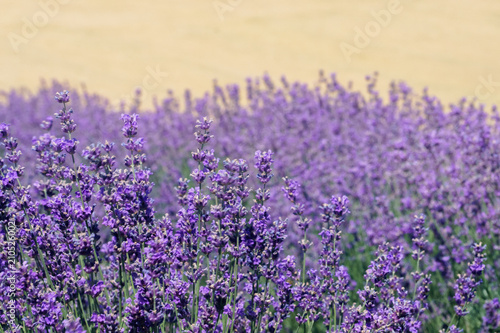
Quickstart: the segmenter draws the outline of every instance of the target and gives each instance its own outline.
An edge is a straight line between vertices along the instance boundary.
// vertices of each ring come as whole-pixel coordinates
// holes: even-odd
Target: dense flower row
[[[174,98],[168,98],[152,113],[142,113],[140,123],[146,140],[137,137],[138,116],[131,113],[123,116],[124,149],[116,149],[112,143],[91,145],[91,141],[108,139],[119,143],[120,129],[115,124],[116,114],[105,112],[106,104],[97,96],[76,97],[71,102],[78,116],[76,126],[64,92],[55,97],[64,107],[56,114],[63,134],[56,135],[55,119],[47,117],[49,88],[28,99],[12,91],[0,112],[11,126],[1,125],[5,156],[2,168],[3,249],[2,256],[3,304],[13,304],[25,331],[77,331],[81,329],[147,331],[279,331],[299,327],[299,331],[380,332],[459,331],[454,325],[472,332],[499,328],[498,281],[499,220],[496,202],[498,191],[498,131],[500,122],[494,109],[490,118],[482,108],[462,101],[446,114],[436,98],[414,96],[406,85],[392,85],[388,104],[383,102],[369,79],[369,98],[340,86],[333,76],[328,80],[323,76],[316,88],[284,82],[281,89],[264,76],[263,83],[248,81],[246,106],[241,105],[238,86],[229,86],[225,92],[217,85],[214,93],[193,101],[187,93],[184,113]],[[205,116],[215,119],[215,126],[205,119],[197,124],[195,141],[189,137],[196,118]],[[344,224],[348,200],[344,197],[328,199],[331,192],[348,196],[351,203],[349,222]],[[254,159],[257,177],[250,177],[247,162],[238,158]],[[10,267],[9,244],[15,245],[16,269]],[[3,330],[8,330],[9,308],[3,309]],[[30,141],[40,123],[47,132]],[[34,111],[29,115],[14,113],[14,109]],[[222,163],[215,152],[231,157]],[[124,160],[124,169],[117,168],[116,160]],[[184,157],[187,151],[193,151],[191,160]],[[71,137],[76,128],[81,136]]]

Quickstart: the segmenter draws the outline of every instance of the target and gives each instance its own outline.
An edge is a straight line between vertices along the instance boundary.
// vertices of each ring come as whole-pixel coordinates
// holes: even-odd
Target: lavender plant
[[[12,91],[0,105],[0,113],[11,125],[2,124],[3,151],[1,196],[3,309],[0,318],[4,332],[19,324],[19,331],[244,332],[312,331],[345,332],[495,331],[498,327],[498,239],[498,116],[494,107],[490,117],[482,107],[462,100],[447,112],[436,98],[416,95],[405,84],[392,85],[387,104],[375,89],[375,78],[368,79],[368,98],[341,86],[334,77],[321,76],[316,88],[283,80],[281,89],[268,78],[247,82],[247,103],[242,103],[238,86],[215,87],[214,93],[194,100],[186,93],[185,111],[180,113],[179,102],[171,95],[151,113],[141,111],[139,127],[138,103],[123,117],[123,131],[114,125],[117,114],[106,112],[107,104],[100,96],[75,95],[70,102],[79,118],[75,122],[66,91],[55,96],[62,108],[54,117],[60,121],[60,134],[53,118],[48,118],[50,88],[44,87],[36,97]],[[254,158],[257,177],[250,177],[247,161]],[[203,119],[197,124],[195,141],[188,137],[196,118]],[[214,152],[221,152],[229,158],[221,162]],[[124,149],[116,149],[112,142],[122,142]],[[31,134],[46,131],[31,141]],[[352,212],[346,224],[347,205]],[[329,200],[331,192],[342,195]],[[29,113],[12,112],[29,108]],[[215,119],[216,127],[206,117]]]

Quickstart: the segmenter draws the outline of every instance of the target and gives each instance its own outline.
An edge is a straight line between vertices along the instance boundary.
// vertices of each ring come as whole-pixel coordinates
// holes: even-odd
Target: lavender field
[[[496,107],[488,108],[466,98],[446,106],[438,98],[396,82],[387,87],[376,87],[377,75],[366,77],[366,90],[357,91],[339,82],[335,75],[322,74],[315,87],[301,82],[273,81],[268,76],[248,79],[246,85],[215,86],[212,92],[198,97],[187,91],[183,96],[167,95],[150,110],[142,108],[140,92],[134,102],[117,109],[102,95],[83,93],[53,81],[35,92],[16,90],[0,92],[0,224],[0,332],[305,332],[451,332],[500,332],[500,202],[500,116]]]

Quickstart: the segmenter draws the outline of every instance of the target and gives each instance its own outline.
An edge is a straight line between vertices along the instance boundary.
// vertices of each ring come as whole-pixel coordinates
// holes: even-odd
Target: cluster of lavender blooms
[[[15,224],[16,233],[7,235],[5,227],[2,240],[15,243],[14,264],[2,261],[4,279],[2,304],[13,304],[13,318],[5,307],[2,312],[2,332],[246,332],[281,331],[285,320],[293,315],[304,331],[311,332],[314,322],[325,322],[330,332],[400,329],[416,329],[421,325],[417,318],[428,290],[411,299],[404,290],[398,270],[403,256],[402,247],[381,246],[366,275],[367,283],[359,293],[361,303],[349,305],[349,291],[351,280],[346,267],[340,265],[341,226],[348,211],[347,197],[335,197],[321,207],[323,224],[321,234],[320,275],[314,269],[297,271],[295,257],[282,255],[288,220],[272,219],[267,185],[273,177],[273,152],[256,151],[254,159],[259,187],[255,190],[248,188],[249,167],[246,161],[225,159],[221,168],[213,151],[206,148],[213,137],[210,133],[211,122],[206,118],[197,122],[195,136],[199,147],[191,155],[196,164],[188,179],[180,179],[178,189],[178,201],[181,206],[174,223],[167,215],[157,219],[151,193],[154,185],[150,180],[151,171],[145,166],[144,139],[138,136],[138,114],[122,114],[125,156],[122,169],[117,168],[113,144],[107,142],[89,146],[80,153],[86,163],[75,163],[79,141],[73,137],[77,126],[72,117],[73,110],[67,108],[69,93],[64,91],[56,94],[56,100],[64,106],[56,115],[65,136],[57,137],[47,133],[33,139],[33,149],[38,154],[37,167],[44,180],[32,183],[38,195],[32,197],[28,187],[22,184],[24,168],[19,164],[22,153],[8,124],[1,124],[4,153],[2,160],[2,222]],[[311,242],[307,240],[307,219],[302,218],[303,206],[297,202],[298,183],[285,178],[283,190],[293,205],[291,209],[301,220],[296,224],[305,232],[301,248],[304,253]],[[105,211],[101,219],[94,212],[97,205]],[[101,229],[108,229],[108,237],[101,238]],[[253,204],[248,201],[252,193],[254,197]]]
[[[158,244],[151,250],[145,236],[149,225],[166,224],[174,236],[166,243],[172,252],[179,241],[186,260],[168,265],[178,272],[167,277],[177,285],[190,313],[179,321],[174,308],[169,315],[178,330],[218,331],[218,327],[201,326],[201,318],[215,317],[229,331],[342,331],[363,332],[475,331],[489,332],[499,328],[499,217],[497,211],[500,118],[494,107],[491,112],[464,100],[446,110],[437,98],[416,95],[405,84],[393,84],[386,103],[375,89],[375,78],[368,78],[368,97],[341,86],[333,74],[329,79],[322,75],[316,87],[283,81],[280,88],[266,76],[261,80],[247,80],[247,102],[241,101],[239,86],[215,87],[214,92],[196,100],[186,93],[183,111],[172,95],[156,106],[154,112],[141,112],[141,125],[145,140],[136,138],[138,103],[129,110],[122,133],[104,98],[87,94],[72,96],[72,105],[78,112],[78,127],[86,136],[70,137],[75,125],[65,107],[58,115],[65,138],[40,135],[31,152],[31,135],[44,129],[55,133],[54,118],[46,118],[53,103],[52,88],[43,87],[38,95],[30,96],[14,91],[4,95],[6,102],[0,104],[0,114],[16,131],[20,147],[7,154],[24,154],[24,183],[33,185],[18,190],[39,202],[37,210],[51,217],[55,209],[40,204],[63,192],[81,202],[71,206],[80,213],[64,212],[66,224],[78,220],[81,228],[73,228],[86,247],[82,258],[73,258],[75,270],[86,266],[89,290],[103,280],[94,308],[110,291],[109,317],[126,318],[138,287],[136,277],[145,278],[143,272],[135,272],[149,254],[166,251]],[[235,199],[246,214],[238,213],[234,219],[252,221],[253,248],[244,249],[244,238],[233,225],[232,238],[225,232],[228,217],[218,212]],[[336,215],[334,206],[347,207],[345,198],[328,198],[332,192],[348,196],[351,203],[349,224]],[[235,308],[225,306],[219,317],[214,290],[223,290]],[[189,135],[197,118],[214,118],[216,126],[200,123],[195,141]],[[248,166],[238,158],[256,159],[257,177],[247,177]],[[90,142],[106,139],[119,143],[125,134],[125,149],[115,149],[111,142],[92,146]],[[113,289],[122,285],[104,286],[114,278],[123,282],[120,297]],[[215,151],[231,158],[226,164],[215,158]],[[134,219],[119,227],[130,209]],[[125,170],[115,169],[115,160],[124,160]],[[176,238],[182,225],[188,229],[181,238]],[[120,249],[127,245],[126,253],[116,254],[115,246]],[[34,260],[39,271],[44,272],[41,260]],[[97,316],[86,321],[89,326],[96,325]],[[161,280],[157,282],[159,292],[166,292]],[[287,276],[281,283],[271,274]],[[120,192],[121,204],[111,204]],[[77,155],[77,146],[90,148]],[[231,189],[232,195],[220,193],[222,188]],[[58,101],[66,105],[65,96],[61,94]],[[171,272],[163,267],[157,276]],[[83,308],[91,303],[82,296]],[[73,317],[82,318],[77,307]],[[101,188],[109,189],[101,199]],[[237,176],[246,180],[229,180]]]

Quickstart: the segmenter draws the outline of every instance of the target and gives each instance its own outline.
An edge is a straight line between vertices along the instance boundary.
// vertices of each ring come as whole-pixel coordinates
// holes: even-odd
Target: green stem
[[[302,283],[305,284],[306,272],[306,249],[303,250],[302,271]],[[306,231],[305,229],[304,231],[304,235],[303,240],[306,241],[307,236]]]
[[[118,278],[119,286],[118,292],[119,304],[119,321],[121,324],[122,320],[122,306],[123,308],[122,301],[122,291],[123,287],[122,282],[122,270],[121,263],[118,263],[119,269],[119,280]]]
[[[235,284],[234,289],[235,287],[234,294],[232,310],[232,313],[233,317],[231,321],[231,331],[229,332],[234,332],[233,327],[234,329],[235,315],[235,311],[237,294],[238,286],[238,259],[240,258],[236,258],[236,264],[235,262],[236,267],[235,272]],[[239,248],[239,239],[237,239],[237,248]]]
[[[414,288],[412,300],[415,301],[415,297],[417,289],[417,287],[419,280],[415,281],[415,288]],[[417,267],[416,271],[418,274],[419,270],[419,265],[420,259],[420,255],[418,255],[417,260]]]
[[[86,319],[86,316],[85,316],[83,304],[81,299],[80,292],[78,292],[78,298],[79,304],[82,314],[87,331],[89,331],[89,328],[88,323]]]
[[[456,312],[454,312],[453,316],[450,321],[450,325],[449,323],[447,330],[446,329],[445,333],[449,332],[450,328],[452,325],[452,323],[456,316]],[[458,322],[457,323],[458,325]]]

